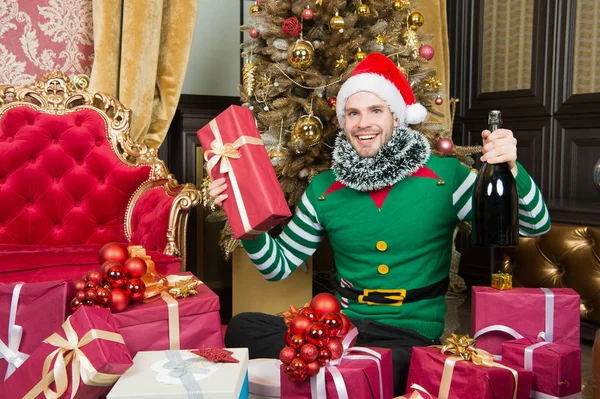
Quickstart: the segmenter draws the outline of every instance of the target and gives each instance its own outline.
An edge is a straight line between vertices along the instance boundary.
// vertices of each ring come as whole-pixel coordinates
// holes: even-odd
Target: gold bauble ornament
[[[283,148],[280,144],[278,146],[271,149],[268,153],[269,158],[273,160],[274,161],[279,161],[286,157],[287,153],[287,149]]]
[[[406,45],[410,47],[416,47],[420,43],[419,38],[417,34],[414,30],[408,29],[410,30],[406,30],[403,34],[403,38],[405,42]]]
[[[293,126],[292,131],[291,139],[295,144],[299,144],[300,140],[307,147],[316,145],[320,142],[323,136],[323,125],[320,119],[313,115],[302,115]]]
[[[314,58],[314,48],[312,44],[308,41],[302,39],[298,39],[297,41],[288,48],[288,61],[290,65],[297,69],[301,70],[305,70],[313,64]]]
[[[253,5],[249,8],[249,14],[251,15],[259,11],[260,11],[260,9],[258,3],[255,1]]]
[[[242,69],[242,80],[244,91],[248,97],[252,97],[255,89],[257,85],[257,73],[258,69],[256,65],[248,58]]]
[[[331,29],[336,30],[340,30],[344,28],[345,24],[344,19],[340,16],[338,11],[336,11],[334,16],[330,19],[330,25]]]
[[[393,7],[395,11],[402,11],[404,9],[404,5],[402,1],[401,0],[397,0],[393,2]]]
[[[371,11],[368,5],[361,3],[357,8],[356,12],[359,17],[366,17],[370,16]]]
[[[424,23],[424,18],[422,14],[418,12],[414,12],[410,14],[409,14],[407,18],[407,23],[410,29],[415,30],[422,26]]]
[[[367,55],[366,52],[362,51],[360,46],[354,56],[354,60],[357,62],[360,62],[365,59]]]

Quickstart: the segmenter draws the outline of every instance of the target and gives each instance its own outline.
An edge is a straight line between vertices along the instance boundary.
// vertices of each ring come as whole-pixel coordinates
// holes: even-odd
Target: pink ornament
[[[438,96],[435,100],[435,104],[437,105],[441,105],[443,104],[443,100],[441,96]]]
[[[313,10],[309,7],[311,6],[308,6],[303,10],[302,15],[303,19],[306,20],[310,20],[313,18],[314,14]]]
[[[426,60],[430,60],[434,57],[435,52],[433,47],[429,45],[424,45],[420,47],[419,51],[419,55]]]
[[[451,140],[447,138],[441,138],[437,143],[436,148],[441,152],[446,155],[448,155],[452,152],[453,148],[453,144]]]
[[[255,27],[252,27],[249,32],[249,36],[252,38],[257,38],[259,35],[259,33]]]

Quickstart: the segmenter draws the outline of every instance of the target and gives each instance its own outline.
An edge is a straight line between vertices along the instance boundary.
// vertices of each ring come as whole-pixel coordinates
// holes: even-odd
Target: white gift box
[[[106,399],[121,398],[153,398],[186,399],[190,398],[217,399],[248,399],[248,364],[249,360],[247,348],[227,348],[240,363],[213,363],[197,355],[185,350],[173,351],[142,351],[137,353],[133,360],[134,365],[121,376],[108,395]]]

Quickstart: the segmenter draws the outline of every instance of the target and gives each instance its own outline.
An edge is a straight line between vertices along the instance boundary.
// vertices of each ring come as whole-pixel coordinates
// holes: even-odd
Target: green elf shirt
[[[416,156],[403,153],[411,162],[399,158],[401,167],[393,169],[361,167],[391,179],[374,179],[371,175],[362,176],[357,183],[348,171],[353,165],[339,161],[345,159],[334,152],[334,168],[313,178],[297,207],[296,213],[277,238],[262,234],[254,240],[244,240],[243,244],[249,256],[265,279],[273,281],[283,280],[316,251],[326,233],[333,247],[339,285],[358,289],[410,290],[428,286],[446,278],[449,273],[454,228],[463,220],[470,221],[472,216],[472,195],[476,174],[454,158],[441,158],[429,153],[429,145],[423,136],[409,129],[403,129],[394,136],[409,136],[408,142],[392,138],[389,153],[398,154],[398,148],[412,147]],[[398,306],[365,304],[338,295],[344,313],[351,318],[366,318],[398,327],[411,329],[430,339],[438,339],[443,332],[446,308],[444,296],[407,303]],[[532,236],[543,234],[550,229],[549,214],[538,187],[519,163],[516,180],[519,197],[519,225],[521,235]],[[343,137],[339,136],[336,149],[340,148]]]

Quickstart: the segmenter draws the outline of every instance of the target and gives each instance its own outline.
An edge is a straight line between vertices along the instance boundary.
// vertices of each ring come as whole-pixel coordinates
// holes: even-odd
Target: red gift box
[[[50,281],[35,283],[20,283],[0,284],[0,327],[0,369],[0,382],[5,380],[40,344],[47,337],[55,331],[65,320],[68,314],[67,305],[71,299],[72,285],[66,281]],[[6,359],[10,359],[11,367]]]
[[[227,188],[224,193],[228,195],[228,199],[222,203],[224,208],[236,239],[249,239],[272,228],[291,216],[290,210],[281,189],[268,155],[261,140],[253,115],[249,109],[238,106],[230,106],[197,133],[204,150],[208,169],[215,180],[224,176],[227,180]]]
[[[580,333],[580,297],[574,290],[567,288],[515,288],[508,290],[500,291],[490,287],[472,287],[472,329],[473,335],[477,340],[477,347],[485,350],[495,355],[500,355],[502,350],[502,342],[525,337],[540,338],[546,341],[570,346],[579,347]]]
[[[106,394],[117,380],[133,363],[109,309],[86,307],[82,306],[71,316],[67,319],[57,331],[42,342],[25,363],[12,374],[0,387],[0,397],[8,399],[17,398],[43,398],[55,392],[56,398],[96,398]]]
[[[284,365],[281,366],[281,399],[304,398],[319,399],[323,398],[332,399],[339,399],[338,388],[334,381],[334,377],[343,385],[350,396],[346,397],[366,399],[372,398],[383,399],[389,399],[393,397],[393,382],[391,349],[381,348],[369,348],[353,347],[342,358],[339,364],[322,367],[318,375],[299,383],[290,381],[284,372]],[[362,352],[363,348],[374,352],[377,356],[370,355]],[[311,385],[314,385],[315,395],[311,394]]]
[[[175,299],[166,292],[161,297],[149,303],[139,303],[128,306],[124,311],[113,315],[132,357],[139,351],[146,351],[192,349],[197,349],[203,346],[224,347],[221,326],[219,297],[202,282],[196,289],[197,293],[184,299]],[[183,276],[195,277],[190,273],[177,274]]]
[[[531,398],[564,398],[581,392],[581,348],[551,343],[528,338],[507,341],[502,344],[502,350],[503,362],[507,364],[513,364],[533,371],[534,375]]]
[[[407,387],[413,384],[418,384],[431,393],[435,395],[440,399],[482,399],[509,398],[524,399],[529,398],[534,373],[517,367],[507,367],[505,363],[494,362],[492,366],[478,365],[470,361],[464,361],[458,356],[442,354],[438,347],[413,347],[408,379]],[[515,388],[515,373],[517,383]]]

